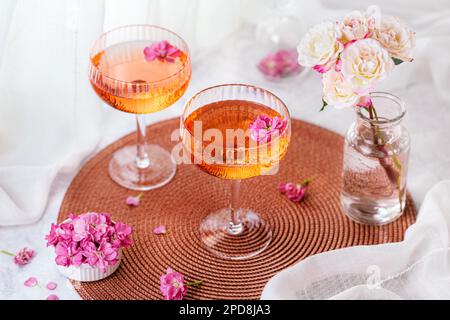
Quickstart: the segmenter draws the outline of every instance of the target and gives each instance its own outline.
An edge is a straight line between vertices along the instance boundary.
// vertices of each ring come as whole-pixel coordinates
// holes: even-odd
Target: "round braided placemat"
[[[198,232],[199,223],[209,213],[227,205],[229,197],[229,181],[207,175],[193,165],[180,165],[174,180],[164,187],[144,193],[140,207],[130,208],[125,203],[125,197],[139,193],[121,188],[109,178],[107,169],[112,152],[126,144],[135,142],[133,133],[112,144],[97,154],[85,164],[71,184],[62,203],[58,220],[62,221],[71,213],[79,214],[87,211],[110,212],[115,220],[124,221],[134,228],[134,244],[123,252],[123,259],[118,271],[108,278],[91,284],[74,282],[74,286],[83,299],[161,299],[159,288],[159,278],[169,266],[185,275],[187,280],[204,280],[202,287],[189,289],[187,299],[258,299],[264,286],[271,277],[285,268],[311,255],[330,250],[357,245],[366,245],[402,241],[405,229],[415,221],[416,210],[409,195],[405,212],[402,217],[393,223],[380,227],[372,227],[355,223],[341,213],[339,203],[343,138],[337,134],[314,125],[293,119],[293,135],[288,152],[281,164],[278,174],[250,179],[242,182],[242,206],[251,208],[262,215],[272,226],[273,239],[269,247],[259,256],[243,261],[228,261],[212,256],[201,244]],[[293,203],[276,190],[278,182],[297,182],[306,178],[313,178],[306,198],[300,203]],[[169,150],[178,142],[170,142],[170,134],[179,126],[179,120],[173,119],[150,126],[148,132],[151,141]],[[165,224],[170,232],[166,235],[154,235],[152,229],[161,224]]]

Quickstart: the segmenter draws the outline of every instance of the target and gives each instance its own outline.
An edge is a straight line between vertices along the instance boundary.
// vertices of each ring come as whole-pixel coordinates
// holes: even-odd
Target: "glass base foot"
[[[143,191],[149,190],[161,187],[170,182],[175,175],[176,171],[176,165],[170,153],[158,145],[148,145],[147,150],[150,165],[142,169],[137,167],[136,162],[136,145],[128,145],[114,152],[109,165],[109,173],[111,178],[120,185],[128,189]]]
[[[231,211],[228,207],[210,214],[203,220],[200,226],[200,236],[203,243],[210,252],[219,257],[227,259],[240,260],[250,258],[255,256],[262,252],[270,244],[272,237],[272,232],[270,226],[256,213],[248,209],[238,209],[241,225],[230,225],[230,219]]]

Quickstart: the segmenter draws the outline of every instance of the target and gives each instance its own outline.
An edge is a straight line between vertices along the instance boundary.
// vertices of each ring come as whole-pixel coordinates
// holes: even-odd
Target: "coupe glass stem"
[[[238,207],[239,209],[240,191],[240,186],[241,180],[239,179],[233,179],[231,185],[231,196],[230,209],[231,221],[230,221],[228,230],[230,234],[235,235],[236,235],[242,232],[243,228],[243,226],[239,216]]]
[[[137,146],[136,165],[138,168],[143,169],[149,167],[150,163],[147,151],[147,139],[146,134],[145,115],[141,114],[136,114],[137,134]]]

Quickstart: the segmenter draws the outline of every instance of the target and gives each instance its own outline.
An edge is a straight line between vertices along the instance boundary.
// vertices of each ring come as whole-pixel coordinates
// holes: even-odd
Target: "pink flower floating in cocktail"
[[[294,202],[299,202],[303,200],[306,194],[308,185],[310,184],[310,180],[304,180],[303,182],[299,184],[289,183],[281,183],[278,185],[278,189],[281,193],[287,195],[288,199]]]
[[[170,44],[166,39],[162,41],[153,43],[151,46],[145,47],[144,51],[145,59],[148,61],[153,61],[157,59],[162,62],[166,61],[167,62],[174,62],[176,58],[181,55],[181,51],[176,47]]]
[[[296,72],[300,69],[300,65],[298,63],[298,54],[296,49],[290,49],[286,50],[280,50],[274,53],[269,54],[258,63],[258,68],[264,75],[270,79],[277,79],[292,74]]]
[[[108,213],[101,213],[89,212],[78,216],[70,215],[68,220],[58,225],[52,223],[50,232],[45,238],[47,241],[47,246],[51,246],[55,247],[56,256],[55,260],[58,265],[65,266],[88,264],[92,267],[100,268],[105,273],[107,265],[114,265],[118,260],[120,248],[131,246],[132,242],[131,235],[132,231],[131,227],[121,222],[113,222]]]
[[[167,272],[160,277],[160,290],[163,295],[164,300],[182,300],[187,293],[189,287],[198,287],[204,282],[201,280],[195,280],[191,282],[186,282],[183,275],[179,272],[175,272],[172,268],[168,267],[166,271]]]
[[[286,119],[284,119],[277,117],[271,118],[265,115],[259,115],[254,122],[249,125],[250,132],[250,136],[254,141],[261,142],[270,142],[273,135],[281,135],[286,127],[287,123]]]

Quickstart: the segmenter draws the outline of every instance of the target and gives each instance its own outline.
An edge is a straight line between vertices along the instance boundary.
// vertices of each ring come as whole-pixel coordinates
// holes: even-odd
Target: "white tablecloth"
[[[85,80],[67,97],[57,92],[45,92],[45,75],[34,94],[45,94],[55,107],[51,110],[41,109],[39,105],[31,109],[15,110],[2,109],[0,129],[8,133],[7,140],[0,134],[0,150],[13,150],[9,153],[0,153],[1,166],[0,171],[0,225],[11,221],[9,208],[20,206],[19,211],[29,212],[35,221],[32,225],[0,227],[0,248],[15,251],[24,246],[36,249],[37,255],[30,265],[19,267],[11,263],[8,256],[0,256],[0,298],[44,298],[48,293],[38,288],[24,288],[23,283],[28,276],[35,276],[44,284],[48,281],[58,281],[57,294],[62,298],[78,298],[77,294],[56,271],[51,250],[45,248],[44,236],[48,231],[51,222],[55,220],[65,190],[83,162],[100,149],[135,128],[132,116],[102,105],[89,86],[85,69],[75,69]],[[450,150],[448,137],[450,132],[450,64],[448,57],[450,38],[450,11],[447,7],[421,14],[424,9],[419,6],[404,16],[417,32],[418,39],[414,63],[402,63],[378,89],[388,91],[401,97],[407,103],[407,113],[404,123],[411,133],[412,141],[408,187],[419,207],[427,191],[440,180],[450,179]],[[147,116],[149,123],[179,116],[183,105],[191,95],[205,87],[221,83],[250,83],[269,89],[282,98],[290,108],[292,116],[317,124],[343,134],[354,118],[352,111],[329,110],[319,113],[321,105],[321,85],[319,75],[309,71],[295,77],[276,82],[266,81],[254,66],[265,50],[255,40],[253,29],[244,27],[238,33],[213,49],[197,52],[193,59],[193,77],[189,89],[183,98],[173,106],[161,112]],[[16,99],[23,99],[25,105],[34,96],[18,97],[11,88],[7,93],[2,85],[3,103],[17,103]],[[31,164],[24,159],[15,157],[14,144],[27,145],[31,150],[27,156],[36,160]],[[66,104],[77,104],[70,118],[64,112]],[[44,162],[47,153],[55,153],[51,163]],[[320,13],[311,20],[322,20],[324,13]],[[36,166],[40,168],[39,172],[33,171]],[[70,75],[60,75],[62,80]],[[3,72],[9,68],[3,65]],[[16,187],[19,182],[23,189]],[[402,15],[401,9],[395,13]],[[404,7],[397,4],[397,9]]]

